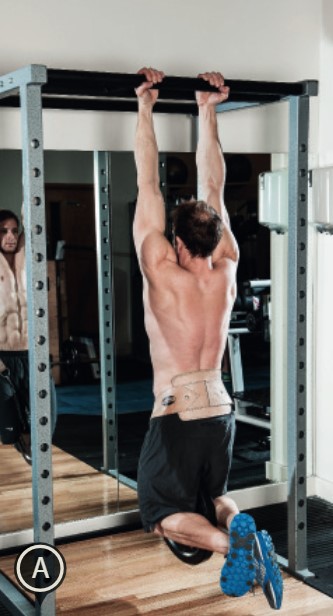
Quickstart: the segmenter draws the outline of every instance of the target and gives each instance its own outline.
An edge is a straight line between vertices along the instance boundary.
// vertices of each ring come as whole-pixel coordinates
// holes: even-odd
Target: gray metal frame
[[[0,99],[20,91],[22,115],[24,210],[26,232],[30,381],[32,429],[34,531],[34,541],[52,544],[54,539],[52,497],[51,438],[46,259],[46,240],[45,229],[42,116],[41,89],[47,80],[46,67],[33,65],[0,78]],[[306,91],[292,96],[290,88],[285,99],[290,102],[289,231],[289,275],[288,333],[289,337],[288,358],[289,378],[288,382],[289,486],[289,568],[299,574],[307,575],[306,542],[306,396],[305,388],[306,366],[306,317],[305,304],[306,294],[307,192],[309,97],[317,94],[317,82],[307,82]],[[110,217],[109,164],[105,153],[97,153],[95,157],[96,183],[96,225],[98,242],[99,293],[100,307],[103,415],[106,437],[104,466],[107,471],[117,469],[117,448],[115,426],[115,409],[112,290],[112,263],[110,259],[111,222]],[[218,113],[273,101],[262,101],[259,96],[255,101],[232,101],[218,107]],[[36,613],[51,616],[55,615],[55,595],[51,592],[40,607],[36,601]],[[0,596],[8,596],[8,589],[0,576]],[[18,605],[17,600],[10,597],[11,605]],[[281,84],[289,88],[297,84]],[[194,142],[195,126],[191,135]],[[128,516],[133,519],[133,511]],[[105,515],[101,520],[102,528]]]
[[[16,586],[9,581],[4,575],[0,573],[0,600],[7,610],[14,616],[34,616],[36,613],[35,606],[31,604],[27,598],[18,590]]]
[[[98,285],[100,356],[100,365],[103,425],[103,470],[114,475],[118,472],[118,437],[115,392],[115,354],[114,350],[115,344],[113,277],[112,248],[112,220],[110,186],[110,156],[108,152],[94,152],[94,159],[95,211]]]
[[[307,245],[308,223],[308,142],[309,120],[309,97],[291,97],[289,102],[290,110],[289,133],[289,201],[288,224],[288,303],[287,316],[288,338],[288,371],[287,392],[288,414],[288,563],[290,569],[304,576],[308,576],[307,563],[307,530],[306,455],[307,449],[306,428],[307,406],[306,390],[307,348],[307,317],[306,313],[307,291]]]
[[[47,80],[46,68],[42,66],[31,66],[6,76],[1,81],[1,96],[6,95],[19,88],[22,110],[21,116],[22,128],[23,208],[24,217],[26,252],[29,363],[32,455],[32,480],[34,531],[34,543],[46,543],[50,545],[54,543],[52,464],[51,435],[51,403],[48,324],[47,267],[45,217],[43,142],[41,87]],[[48,594],[41,606],[36,600],[36,613],[46,616],[55,615],[55,592]]]

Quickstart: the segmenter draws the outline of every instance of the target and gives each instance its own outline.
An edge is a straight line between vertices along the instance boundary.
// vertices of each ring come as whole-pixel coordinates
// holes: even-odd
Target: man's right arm
[[[158,95],[158,91],[150,89],[153,83],[159,83],[163,78],[163,73],[152,69],[141,69],[140,73],[145,74],[146,80],[136,91],[138,98],[138,117],[134,150],[137,173],[138,194],[133,229],[134,241],[139,260],[145,270],[153,268],[162,260],[167,257],[170,246],[164,235],[166,222],[165,217],[165,207],[163,197],[160,190],[160,186],[158,162],[158,151],[153,122],[153,107]]]

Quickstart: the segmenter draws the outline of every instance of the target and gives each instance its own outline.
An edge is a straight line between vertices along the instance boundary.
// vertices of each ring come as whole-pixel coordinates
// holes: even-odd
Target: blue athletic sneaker
[[[255,572],[256,579],[262,588],[265,596],[271,608],[276,609],[280,609],[282,603],[283,591],[283,582],[281,573],[278,565],[275,551],[272,539],[267,531],[263,530],[256,533],[254,544]]]
[[[220,582],[222,591],[227,595],[240,597],[250,590],[253,585],[255,577],[254,544],[256,530],[256,526],[253,518],[249,515],[244,513],[239,513],[233,519],[230,528],[230,548],[224,565],[221,572]]]

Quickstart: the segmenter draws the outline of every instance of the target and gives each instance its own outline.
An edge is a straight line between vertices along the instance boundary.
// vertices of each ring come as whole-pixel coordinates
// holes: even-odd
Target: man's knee
[[[183,521],[184,514],[175,513],[165,517],[159,522],[155,524],[154,529],[154,533],[160,536],[164,537],[166,532],[177,532],[179,529],[179,523]]]

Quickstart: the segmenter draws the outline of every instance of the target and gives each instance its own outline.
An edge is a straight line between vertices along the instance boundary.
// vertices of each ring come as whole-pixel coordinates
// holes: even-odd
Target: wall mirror
[[[55,524],[137,509],[136,480],[138,457],[152,407],[152,375],[147,339],[144,329],[141,295],[142,285],[132,240],[132,226],[136,196],[136,175],[133,152],[110,152],[110,188],[112,204],[112,248],[115,330],[116,424],[118,447],[117,468],[111,470],[103,467],[103,433],[99,355],[99,341],[93,152],[45,151],[45,181],[49,294],[50,351],[53,377],[56,383],[58,412],[57,423],[53,438],[54,500]],[[234,231],[241,249],[241,258],[238,275],[239,296],[233,313],[231,332],[237,342],[233,354],[226,353],[222,367],[226,384],[231,393],[237,393],[239,419],[230,490],[267,483],[266,466],[270,456],[270,423],[269,419],[270,359],[269,318],[270,232],[258,223],[258,176],[272,167],[270,154],[226,154],[228,173],[225,196]],[[31,469],[13,447],[0,445],[2,507],[0,533],[12,533],[32,527]],[[160,160],[164,175],[163,188],[168,213],[181,198],[188,198],[197,193],[195,158],[192,153],[161,153]],[[2,150],[0,154],[0,206],[12,209],[19,214],[22,200],[20,151]],[[254,302],[259,302],[260,310],[253,311]],[[251,287],[249,281],[258,281],[257,286]]]

